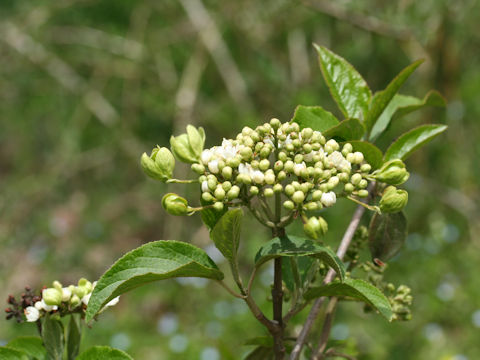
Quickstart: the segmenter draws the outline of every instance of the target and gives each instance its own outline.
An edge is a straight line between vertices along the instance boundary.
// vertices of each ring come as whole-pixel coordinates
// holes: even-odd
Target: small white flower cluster
[[[24,312],[27,322],[36,322],[43,314],[51,312],[60,312],[61,315],[65,315],[76,311],[80,308],[84,310],[88,304],[93,290],[97,282],[92,283],[83,278],[78,281],[78,286],[70,285],[67,287],[63,287],[60,282],[54,280],[52,288],[47,288],[42,290],[42,296],[41,300],[35,302],[34,306],[29,306],[24,309]],[[106,304],[105,308],[116,305],[119,301],[119,297],[117,297]]]
[[[342,146],[332,139],[328,140],[318,131],[307,128],[301,129],[297,123],[281,123],[277,118],[254,129],[246,127],[233,139],[224,139],[221,145],[206,149],[201,154],[201,162],[192,165],[192,169],[200,175],[199,180],[201,185],[202,199],[205,204],[211,204],[219,211],[226,205],[238,204],[239,199],[243,205],[256,196],[267,198],[279,193],[287,198],[282,201],[285,209],[289,211],[311,211],[334,205],[339,195],[355,195],[359,197],[367,197],[368,176],[372,167],[365,163],[363,153],[353,150],[353,146],[348,142]]]

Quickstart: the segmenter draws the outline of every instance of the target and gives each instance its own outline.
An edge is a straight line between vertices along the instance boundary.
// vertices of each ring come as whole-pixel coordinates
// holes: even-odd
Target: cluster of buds
[[[45,313],[57,313],[63,316],[74,313],[83,313],[87,306],[92,292],[97,282],[92,283],[86,279],[83,278],[79,280],[77,285],[70,285],[64,288],[59,281],[54,281],[51,288],[44,288],[40,295],[33,295],[29,287],[26,294],[22,294],[22,300],[19,304],[12,296],[9,296],[8,303],[15,304],[16,313],[10,308],[6,309],[8,319],[14,316],[9,315],[14,313],[16,314],[22,312],[27,322],[35,322],[41,318]],[[119,300],[119,296],[108,303],[104,308],[116,305]]]
[[[220,146],[204,149],[205,135],[202,128],[197,129],[189,125],[186,134],[171,138],[171,152],[166,148],[155,147],[150,156],[144,153],[141,160],[142,166],[147,175],[158,180],[169,182],[200,182],[202,207],[190,207],[186,199],[172,193],[166,194],[161,202],[163,206],[171,215],[188,215],[208,207],[221,211],[226,207],[247,206],[260,222],[272,228],[284,227],[294,218],[299,217],[303,220],[305,233],[316,240],[327,232],[328,225],[322,217],[307,214],[335,204],[338,197],[346,197],[355,201],[369,196],[367,188],[370,181],[379,181],[397,186],[409,177],[402,160],[395,160],[387,163],[380,169],[373,172],[371,165],[366,162],[362,152],[355,151],[350,143],[340,144],[333,139],[326,139],[321,132],[306,128],[301,129],[296,122],[282,123],[275,118],[269,122],[254,128],[246,127],[233,139],[224,139]],[[199,177],[194,180],[183,180],[171,179],[175,162],[172,152],[179,161],[191,163],[191,168]],[[398,200],[398,192],[394,195],[390,193],[381,204],[385,211],[396,211],[403,202]],[[269,198],[275,198],[275,214],[269,209]]]
[[[15,318],[19,323],[24,321],[24,313],[25,309],[33,305],[37,302],[41,300],[41,297],[35,294],[30,287],[27,286],[24,293],[22,293],[18,301],[13,295],[9,295],[7,301],[9,305],[5,310],[6,314],[7,312],[6,319],[8,320]]]

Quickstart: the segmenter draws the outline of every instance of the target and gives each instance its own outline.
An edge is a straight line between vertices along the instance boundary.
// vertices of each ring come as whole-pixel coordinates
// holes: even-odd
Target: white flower
[[[204,149],[202,153],[201,154],[201,160],[205,166],[206,165],[207,165],[210,160],[212,156],[212,154],[211,150],[207,149],[205,151]]]
[[[258,184],[262,184],[264,181],[264,177],[265,177],[263,173],[259,170],[254,170],[251,176],[253,181]]]
[[[208,192],[209,190],[208,183],[206,180],[202,182],[201,187],[202,192]]]
[[[334,192],[330,191],[331,192],[323,193],[320,200],[323,205],[327,207],[334,205],[336,202],[336,195]]]
[[[216,159],[209,162],[208,163],[208,169],[213,173],[217,173],[219,172],[218,161]]]
[[[111,307],[116,305],[117,303],[118,305],[119,300],[119,296],[116,297],[106,304],[105,307]]]
[[[28,306],[28,307],[24,309],[24,313],[26,317],[27,322],[34,322],[38,320],[40,316],[40,313],[38,309],[32,306]]]
[[[63,287],[65,288],[62,288],[62,302],[65,302],[70,300],[72,294],[71,290],[67,287]]]
[[[82,303],[86,305],[87,307],[88,305],[88,303],[90,299],[92,292],[89,293],[83,296],[82,300],[81,298]]]
[[[306,169],[306,165],[305,162],[302,162],[302,163],[294,165],[294,171],[295,175],[300,176],[303,169]]]
[[[273,142],[270,137],[265,137],[263,141],[266,144],[270,144],[273,148],[275,147]]]
[[[250,176],[252,174],[253,170],[250,164],[248,164],[240,163],[238,169],[239,174],[248,175]]]
[[[48,312],[53,311],[58,309],[58,306],[56,305],[51,306],[46,304],[43,299],[39,301],[37,301],[34,305],[34,307],[38,310],[44,310]]]
[[[327,157],[328,161],[340,171],[347,170],[351,170],[351,164],[344,157],[339,151],[334,151]]]

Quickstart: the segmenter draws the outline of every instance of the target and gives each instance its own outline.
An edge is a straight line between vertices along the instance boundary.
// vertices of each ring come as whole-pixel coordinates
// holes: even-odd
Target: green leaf
[[[335,138],[341,141],[346,141],[357,140],[361,139],[365,132],[365,128],[358,119],[347,119],[342,121],[337,125],[328,129],[322,133],[323,135],[329,138]]]
[[[177,277],[200,277],[221,280],[224,276],[210,257],[202,250],[192,245],[183,242],[168,240],[164,241],[157,241],[148,243],[128,253],[118,260],[99,280],[90,298],[86,313],[86,320],[90,321],[108,302],[117,296],[144,284],[159,280]]]
[[[133,358],[125,352],[123,351],[106,346],[95,346],[88,349],[78,356],[75,360],[133,360]]]
[[[255,258],[255,266],[258,267],[272,258],[290,256],[312,256],[321,260],[335,270],[343,282],[345,275],[345,269],[343,264],[341,261],[330,248],[325,247],[309,239],[289,235],[287,236],[274,238],[261,247]]]
[[[366,82],[353,66],[340,56],[335,54],[326,48],[315,44],[315,47],[319,55],[319,60],[320,66],[323,76],[333,98],[346,118],[352,118],[365,119],[371,97],[371,92]]]
[[[45,347],[47,354],[47,359],[52,360],[62,360],[64,347],[64,331],[62,322],[56,317],[54,317],[47,313],[42,323],[42,335],[43,343]]]
[[[273,348],[271,347],[258,346],[257,348],[256,348],[246,356],[244,360],[273,360],[274,358]]]
[[[332,114],[319,106],[308,106],[298,105],[296,109],[293,117],[291,121],[298,123],[301,129],[308,127],[314,130],[322,132],[330,128],[339,124],[338,119]]]
[[[37,360],[44,360],[46,357],[46,351],[43,345],[42,338],[35,336],[21,336],[23,337],[18,337],[9,342],[6,347],[26,353],[29,356]],[[4,358],[0,356],[0,358]]]
[[[417,127],[402,135],[394,142],[390,146],[385,153],[384,160],[387,161],[394,159],[405,159],[416,150],[426,144],[438,135],[447,129],[447,125],[431,124]]]
[[[77,356],[79,352],[81,339],[81,333],[80,324],[78,320],[75,315],[71,315],[66,334],[67,358],[69,360],[74,360]]]
[[[369,248],[373,259],[378,259],[382,261],[387,261],[398,253],[405,241],[407,236],[407,221],[403,212],[393,213],[381,214],[375,213],[371,220],[369,228]]]
[[[314,263],[315,263],[316,259],[306,256],[296,257],[298,272],[299,272],[300,280],[301,284],[304,284],[308,275],[310,269]],[[295,281],[291,264],[287,263],[282,266],[282,278],[286,285],[287,289],[293,292],[295,285]]]
[[[211,231],[219,220],[228,210],[227,206],[224,206],[223,210],[222,211],[218,211],[212,208],[206,208],[202,210],[200,212],[202,220],[209,230]],[[206,203],[201,197],[200,201],[202,205],[202,206],[209,205],[209,203]]]
[[[353,151],[357,151],[362,152],[364,156],[366,161],[371,165],[373,170],[380,168],[383,164],[383,154],[380,149],[371,143],[364,141],[351,141],[348,143],[352,143]]]
[[[10,348],[6,347],[0,347],[0,359],[5,360],[29,360],[28,356],[25,352]]]
[[[219,250],[230,262],[234,262],[238,249],[240,238],[241,224],[243,216],[243,213],[241,209],[237,208],[238,209],[231,210],[225,213],[219,220],[211,232],[210,235],[216,246]]]
[[[346,278],[343,283],[337,281],[326,285],[309,289],[304,295],[305,299],[309,300],[323,296],[330,297],[334,296],[341,297],[349,297],[361,300],[372,306],[374,308],[378,310],[380,314],[390,321],[391,321],[393,314],[389,301],[381,291],[370,283],[360,279],[354,279]]]
[[[389,83],[385,90],[380,91],[375,93],[370,104],[367,116],[365,120],[365,125],[368,131],[370,131],[378,118],[382,113],[395,95],[399,90],[404,83],[408,78],[424,60],[418,60],[405,68]]]
[[[370,136],[371,141],[375,140],[388,126],[390,122],[400,118],[411,112],[415,111],[428,106],[433,106],[442,107],[446,105],[444,98],[436,91],[429,91],[423,99],[420,99],[415,97],[398,94],[396,94],[375,123],[371,131]]]

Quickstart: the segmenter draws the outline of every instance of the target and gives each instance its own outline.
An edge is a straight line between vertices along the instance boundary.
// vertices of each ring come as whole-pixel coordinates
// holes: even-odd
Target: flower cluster
[[[74,313],[83,313],[87,306],[92,292],[97,282],[92,283],[86,279],[83,278],[79,280],[77,285],[70,285],[64,288],[59,281],[54,281],[51,288],[44,288],[40,295],[34,295],[30,288],[26,288],[27,292],[21,296],[22,300],[18,303],[13,296],[9,296],[8,303],[14,305],[15,309],[7,308],[7,319],[14,316],[9,314],[16,314],[17,320],[24,320],[19,315],[22,311],[27,322],[35,322],[41,318],[45,313],[58,313],[62,316]],[[119,296],[106,304],[105,308],[116,305],[119,300]]]
[[[187,133],[171,139],[172,152],[179,160],[191,163],[192,170],[199,175],[198,180],[200,184],[202,207],[194,208],[189,206],[187,200],[173,193],[166,194],[162,201],[164,208],[173,215],[187,215],[207,207],[220,211],[226,207],[247,206],[261,223],[273,228],[284,227],[294,218],[300,216],[304,223],[304,230],[311,238],[318,238],[327,231],[327,224],[323,218],[316,216],[308,217],[306,213],[333,206],[339,197],[347,197],[355,202],[359,198],[366,198],[369,194],[367,189],[369,182],[376,180],[395,185],[400,184],[408,179],[408,174],[402,161],[396,160],[373,172],[371,165],[366,162],[363,152],[355,151],[351,143],[340,144],[333,139],[327,139],[319,132],[307,127],[301,128],[296,122],[282,123],[276,117],[269,122],[254,128],[246,127],[233,139],[224,139],[221,145],[202,150],[205,138],[203,129],[197,130],[191,126],[187,127]],[[174,161],[168,149],[156,147],[149,157],[146,153],[142,157],[142,165],[148,176],[170,182],[187,182],[181,180],[171,179]],[[391,187],[388,192],[388,197],[382,203],[382,208],[389,212],[399,211],[406,203],[405,194]],[[269,198],[274,198],[277,211],[275,217],[269,207]],[[278,204],[283,207],[284,214],[278,216]]]

